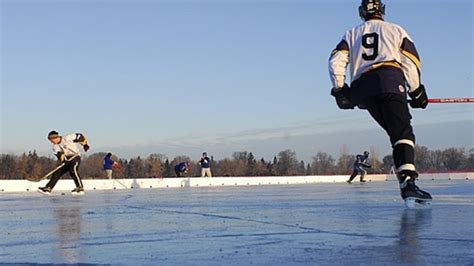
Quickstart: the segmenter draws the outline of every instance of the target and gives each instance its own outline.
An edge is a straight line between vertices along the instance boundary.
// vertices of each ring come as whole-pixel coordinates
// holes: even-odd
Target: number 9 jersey
[[[356,84],[358,80],[368,74],[380,69],[379,79],[388,80],[381,86],[379,86],[381,91],[374,91],[371,85],[357,89],[359,94],[368,94],[364,96],[370,96],[380,93],[405,93],[405,86],[408,85],[409,91],[414,90],[420,86],[420,60],[414,44],[406,31],[401,27],[395,24],[384,21],[380,19],[371,19],[346,32],[342,40],[332,52],[329,61],[329,74],[334,88],[341,88],[344,84],[347,65],[350,64],[351,87]],[[362,99],[364,95],[357,95],[356,99]],[[360,90],[361,89],[366,90],[366,93]],[[393,82],[394,78],[399,81]],[[388,81],[392,78],[392,82]]]

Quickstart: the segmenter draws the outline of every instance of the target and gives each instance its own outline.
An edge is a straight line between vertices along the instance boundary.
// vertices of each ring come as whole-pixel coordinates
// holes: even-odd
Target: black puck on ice
[[[65,193],[61,193],[61,195],[65,195]]]

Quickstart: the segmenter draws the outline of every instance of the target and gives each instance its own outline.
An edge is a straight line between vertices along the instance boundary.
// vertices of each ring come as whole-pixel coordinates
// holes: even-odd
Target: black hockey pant
[[[352,182],[353,179],[359,174],[361,175],[360,178],[361,181],[365,179],[364,178],[367,173],[367,171],[361,167],[354,167],[353,173],[351,175],[348,181],[351,182]]]
[[[415,136],[411,124],[411,116],[408,107],[408,103],[405,96],[397,94],[387,93],[368,98],[364,103],[371,115],[388,134],[393,150],[393,159],[398,172],[405,170],[416,170],[414,165],[415,155],[414,149],[415,145]]]
[[[184,176],[184,172],[182,172],[178,170],[175,169],[176,176],[179,177],[183,177]]]
[[[78,172],[78,168],[80,164],[81,160],[80,156],[76,158],[69,162],[68,162],[62,167],[52,174],[51,178],[47,185],[46,186],[51,188],[52,190],[58,181],[65,173],[69,172],[70,177],[71,176],[75,183],[76,187],[83,187],[83,185],[82,181]]]

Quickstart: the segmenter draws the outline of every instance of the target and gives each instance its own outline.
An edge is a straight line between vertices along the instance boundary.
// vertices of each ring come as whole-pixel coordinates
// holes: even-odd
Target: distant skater
[[[210,160],[206,152],[203,152],[202,156],[198,163],[201,167],[201,177],[212,177],[212,175],[210,167]]]
[[[113,177],[113,169],[117,167],[117,162],[113,161],[111,157],[112,157],[112,153],[109,152],[104,158],[103,167],[104,170],[108,179],[112,179]]]
[[[335,97],[338,107],[342,109],[352,109],[356,107],[367,110],[373,118],[386,132],[390,139],[393,151],[393,156],[400,188],[401,196],[405,201],[407,208],[419,204],[429,204],[432,198],[430,194],[420,189],[415,185],[415,181],[418,176],[415,165],[415,137],[411,123],[411,116],[408,106],[425,109],[429,103],[425,88],[421,81],[421,65],[419,56],[413,41],[405,30],[399,25],[384,21],[385,7],[381,0],[362,0],[359,9],[359,14],[363,22],[345,33],[340,41],[330,55],[329,64],[329,72],[332,85],[331,95]],[[345,82],[348,65],[351,79],[350,86]],[[411,100],[407,101],[407,93]]]
[[[74,181],[76,188],[71,193],[75,195],[80,195],[84,194],[84,187],[80,176],[78,170],[81,161],[80,152],[80,145],[86,152],[90,149],[86,137],[81,133],[75,133],[64,136],[60,136],[58,132],[53,130],[48,135],[48,139],[53,145],[53,152],[60,162],[65,164],[52,174],[50,181],[46,185],[45,187],[39,187],[38,192],[49,195],[58,181],[67,171]]]
[[[353,172],[349,179],[350,180],[345,181],[350,184],[357,175],[360,174],[360,182],[366,182],[364,178],[368,172],[364,169],[367,168],[371,168],[371,165],[368,164],[369,153],[368,151],[364,151],[363,155],[360,154],[356,155],[356,159],[353,165]]]
[[[182,162],[178,164],[174,167],[177,178],[178,177],[183,177],[187,172],[188,174],[190,163],[188,162]]]

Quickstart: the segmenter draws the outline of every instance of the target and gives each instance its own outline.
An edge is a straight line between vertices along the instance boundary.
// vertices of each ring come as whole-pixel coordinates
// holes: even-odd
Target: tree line
[[[234,152],[230,158],[216,160],[211,156],[211,168],[214,176],[285,176],[349,174],[352,170],[352,166],[355,160],[355,154],[348,154],[346,145],[342,146],[340,155],[337,159],[325,152],[318,152],[309,163],[298,159],[296,153],[291,150],[285,150],[280,152],[270,160],[256,158],[251,151]],[[187,156],[178,156],[170,160],[163,154],[152,154],[143,158],[139,156],[127,160],[113,156],[112,159],[118,163],[118,167],[113,171],[114,178],[152,178],[175,177],[174,166],[181,162],[186,161],[191,163],[190,169],[186,176],[200,176],[200,168],[196,161]],[[449,148],[442,150],[431,150],[423,146],[415,146],[417,171],[424,172],[469,171],[474,170],[474,148],[467,152],[462,148]],[[0,179],[24,179],[28,176],[33,177],[40,177],[51,170],[58,164],[56,158],[52,157],[39,156],[34,150],[20,155],[2,154],[0,161]],[[80,173],[83,178],[102,178],[106,175],[103,170],[103,159],[107,153],[99,152],[82,158]],[[393,164],[393,160],[390,154],[381,159],[375,149],[371,147],[369,160],[372,168],[368,170],[369,174],[388,173]]]

